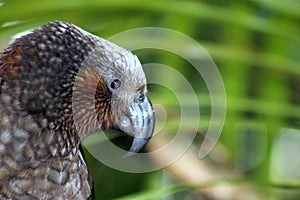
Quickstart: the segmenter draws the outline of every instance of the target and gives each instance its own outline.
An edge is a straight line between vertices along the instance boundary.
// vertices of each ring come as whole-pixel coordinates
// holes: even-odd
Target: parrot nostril
[[[144,102],[145,98],[145,95],[143,93],[139,93],[139,95],[137,97],[138,102],[140,103]]]

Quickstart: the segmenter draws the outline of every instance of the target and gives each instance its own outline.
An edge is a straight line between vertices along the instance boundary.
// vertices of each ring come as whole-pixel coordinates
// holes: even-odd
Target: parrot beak
[[[129,134],[132,134],[134,137],[131,147],[128,153],[124,155],[124,158],[129,157],[137,153],[145,147],[148,143],[152,136],[154,130],[155,122],[155,118],[154,111],[152,105],[150,101],[146,95],[144,95],[128,107],[128,111],[127,116],[124,116],[120,119],[119,128],[123,131]]]

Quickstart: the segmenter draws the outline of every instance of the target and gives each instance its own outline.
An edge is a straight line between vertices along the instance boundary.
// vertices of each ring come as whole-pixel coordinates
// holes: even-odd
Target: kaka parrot
[[[134,136],[128,156],[138,152],[150,141],[154,127],[154,112],[150,101],[147,96],[146,79],[139,59],[129,51],[118,46],[108,41],[93,35],[72,24],[56,21],[45,25],[25,35],[16,38],[0,55],[0,199],[94,199],[93,190],[93,181],[85,162],[83,153],[80,146],[82,141],[91,134],[95,133],[100,130],[115,129]]]

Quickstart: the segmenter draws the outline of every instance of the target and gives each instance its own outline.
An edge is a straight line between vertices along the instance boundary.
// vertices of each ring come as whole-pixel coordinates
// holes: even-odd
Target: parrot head
[[[145,147],[151,138],[154,130],[155,122],[155,117],[152,105],[147,95],[147,86],[146,77],[138,57],[127,50],[118,46],[111,42],[87,33],[86,37],[92,42],[93,46],[88,55],[85,57],[77,74],[73,90],[73,114],[79,123],[77,126],[81,133],[80,136],[84,139],[88,133],[92,132],[100,127],[102,130],[111,129],[118,130],[128,134],[134,137],[130,150],[125,157],[135,154]],[[79,110],[79,115],[77,115],[75,110]]]

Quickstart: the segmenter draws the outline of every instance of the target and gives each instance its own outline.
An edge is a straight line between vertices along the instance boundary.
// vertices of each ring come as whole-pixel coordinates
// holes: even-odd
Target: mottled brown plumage
[[[15,40],[0,54],[0,180],[0,199],[93,199],[92,191],[93,187],[92,180],[80,149],[80,143],[89,135],[100,129],[115,128],[134,135],[135,138],[129,154],[138,152],[150,140],[154,126],[154,114],[150,102],[146,96],[146,80],[141,65],[136,56],[112,43],[92,35],[71,24],[60,22],[53,22]]]

